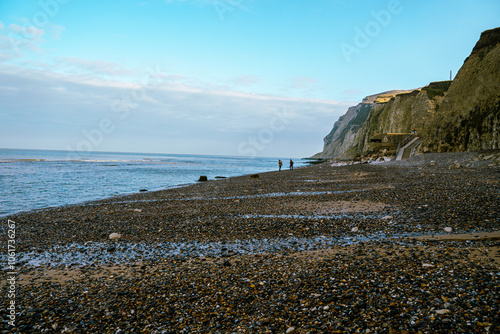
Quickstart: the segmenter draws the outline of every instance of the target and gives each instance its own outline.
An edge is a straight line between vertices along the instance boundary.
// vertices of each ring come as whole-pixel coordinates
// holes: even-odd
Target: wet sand
[[[471,333],[500,333],[499,292],[500,168],[478,163],[466,168],[449,168],[450,155],[432,155],[433,165],[420,156],[414,166],[411,162],[332,167],[327,163],[293,170],[209,181],[186,187],[151,193],[143,193],[75,206],[42,210],[8,217],[16,222],[18,288],[16,294],[17,315],[15,328],[2,323],[4,333],[128,333]],[[121,239],[109,240],[110,233],[121,233]],[[461,158],[473,161],[469,153]],[[2,320],[8,317],[3,308]]]

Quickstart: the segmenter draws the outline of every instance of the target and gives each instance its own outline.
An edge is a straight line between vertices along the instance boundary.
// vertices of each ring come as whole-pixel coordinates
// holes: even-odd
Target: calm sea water
[[[216,156],[152,154],[131,153],[89,152],[76,157],[64,151],[24,150],[0,149],[0,217],[24,211],[79,203],[111,197],[117,195],[136,193],[141,189],[158,190],[194,183],[198,180],[200,175],[206,175],[210,179],[220,176],[228,177],[277,170],[277,158],[257,158]],[[300,167],[305,162],[295,159],[295,166]],[[281,158],[286,166],[287,158]]]

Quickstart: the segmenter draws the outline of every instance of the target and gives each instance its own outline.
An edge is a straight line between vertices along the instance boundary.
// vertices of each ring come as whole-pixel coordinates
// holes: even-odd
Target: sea
[[[0,216],[6,216],[26,211],[76,204],[123,195],[137,193],[143,190],[154,191],[183,186],[196,183],[201,175],[206,175],[209,180],[219,177],[230,177],[278,170],[278,159],[284,160],[284,168],[289,158],[218,156],[178,154],[121,153],[115,152],[79,152],[76,156],[74,152],[49,150],[0,149]],[[306,164],[306,160],[294,159],[294,167],[300,167]]]

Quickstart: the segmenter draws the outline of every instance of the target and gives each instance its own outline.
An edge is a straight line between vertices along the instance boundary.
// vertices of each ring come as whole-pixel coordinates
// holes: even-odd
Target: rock
[[[286,331],[287,334],[292,333],[296,332],[295,331],[295,327],[289,327]]]
[[[489,156],[485,156],[484,155],[483,160],[489,160],[493,158],[495,156],[493,155],[487,155]]]
[[[430,267],[434,267],[434,265],[425,263],[421,266],[425,268]]]
[[[358,232],[358,227],[354,227],[350,230],[353,232]]]
[[[459,169],[461,167],[460,163],[456,162],[454,164],[449,166],[449,169]]]
[[[141,189],[138,191],[142,192],[146,192],[149,190],[147,189]]]
[[[380,219],[385,220],[392,219],[393,217],[389,215],[383,217]]]
[[[219,179],[224,179],[228,177],[223,176],[217,176],[214,178]]]
[[[111,240],[120,239],[122,236],[122,234],[116,233],[112,233],[109,235],[109,239]]]
[[[329,305],[327,305],[323,307],[323,310],[328,311],[330,309]]]
[[[207,176],[203,175],[201,175],[198,180],[198,182],[203,182],[208,181],[208,180]]]
[[[260,177],[259,174],[253,174],[249,176],[252,178],[259,178]]]
[[[452,228],[450,227],[445,227],[444,230],[445,231],[449,233],[452,232]]]
[[[431,160],[429,164],[431,165],[429,166],[434,166],[438,163],[435,162],[437,161]]]
[[[450,310],[446,309],[442,309],[438,310],[435,310],[435,313],[438,314],[445,314],[450,312]]]
[[[139,209],[134,209],[134,212],[140,212],[143,210]]]

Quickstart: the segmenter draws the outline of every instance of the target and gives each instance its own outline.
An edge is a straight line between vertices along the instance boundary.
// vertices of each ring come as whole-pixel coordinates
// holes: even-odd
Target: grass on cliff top
[[[395,94],[389,94],[385,95],[380,95],[375,99],[374,103],[385,103],[389,101],[397,95]]]
[[[428,99],[432,99],[436,96],[443,96],[450,86],[452,82],[453,81],[441,81],[439,82],[431,82],[425,89],[427,93]]]

